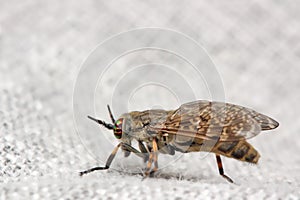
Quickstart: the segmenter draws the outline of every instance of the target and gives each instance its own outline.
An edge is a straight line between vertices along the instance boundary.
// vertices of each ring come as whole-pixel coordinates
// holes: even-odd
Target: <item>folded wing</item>
[[[169,115],[163,127],[152,127],[154,128],[168,134],[174,134],[208,140],[233,141],[250,138],[255,136],[261,132],[261,131],[274,129],[280,125],[276,121],[265,115],[259,113],[251,109],[232,104],[219,102],[199,101],[184,104]]]

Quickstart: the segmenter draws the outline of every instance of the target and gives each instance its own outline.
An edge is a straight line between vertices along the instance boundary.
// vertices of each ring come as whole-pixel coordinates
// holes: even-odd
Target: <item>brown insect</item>
[[[105,167],[95,167],[80,173],[80,175],[86,174],[96,170],[104,170],[109,168],[120,146],[125,153],[126,158],[131,152],[142,158],[147,164],[145,174],[146,177],[158,170],[158,153],[174,155],[176,151],[184,153],[203,151],[215,153],[219,171],[219,174],[230,182],[234,182],[224,172],[220,155],[251,163],[257,163],[260,156],[253,146],[245,140],[255,136],[262,131],[274,129],[279,126],[279,123],[269,117],[259,113],[251,109],[240,106],[227,103],[200,100],[181,105],[178,109],[169,111],[161,110],[157,110],[135,111],[121,115],[116,122],[108,105],[108,108],[113,125],[89,116],[88,117],[107,128],[113,130],[115,137],[121,141],[114,149],[107,161]],[[138,141],[139,150],[133,147],[130,143],[134,140]]]

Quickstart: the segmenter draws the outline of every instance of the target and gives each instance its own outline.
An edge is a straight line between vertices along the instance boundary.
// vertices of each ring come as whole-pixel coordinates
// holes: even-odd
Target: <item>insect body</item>
[[[174,155],[176,151],[184,153],[203,151],[215,153],[220,175],[227,179],[229,182],[233,182],[224,172],[220,155],[251,163],[257,163],[260,156],[253,146],[246,141],[246,139],[253,137],[260,133],[261,131],[274,129],[280,125],[277,122],[269,117],[247,108],[240,106],[227,103],[203,101],[203,100],[196,101],[184,104],[177,109],[169,111],[161,110],[148,110],[140,112],[136,111],[121,115],[119,119],[115,120],[108,105],[108,108],[113,125],[89,116],[89,118],[109,129],[113,130],[115,137],[121,141],[115,148],[109,157],[104,167],[97,167],[81,172],[80,175],[86,174],[96,170],[101,170],[108,169],[117,152],[120,147],[125,152],[125,156],[129,156],[131,152],[140,157],[142,157],[147,164],[145,175],[147,176],[151,173],[157,171],[158,167],[157,157],[158,153]],[[139,150],[130,145],[133,140],[137,141],[139,146]]]

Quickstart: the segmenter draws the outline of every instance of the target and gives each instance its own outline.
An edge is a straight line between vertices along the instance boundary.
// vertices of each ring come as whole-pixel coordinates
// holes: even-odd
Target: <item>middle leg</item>
[[[156,139],[154,138],[152,141],[152,149],[150,153],[149,159],[148,161],[146,170],[145,175],[146,177],[156,172],[158,168],[158,148]],[[151,170],[150,172],[151,168],[152,165],[154,161],[154,167],[152,171]]]

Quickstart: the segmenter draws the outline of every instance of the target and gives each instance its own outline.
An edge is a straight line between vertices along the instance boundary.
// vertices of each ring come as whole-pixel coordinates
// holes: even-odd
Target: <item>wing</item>
[[[209,140],[234,141],[253,137],[260,133],[263,130],[268,130],[276,128],[279,124],[274,120],[253,110],[240,106],[227,103],[203,101],[196,101],[190,103],[184,104],[170,114],[165,122],[163,127],[152,127],[158,130],[159,128],[161,132],[169,134],[178,135],[202,139]]]

